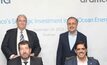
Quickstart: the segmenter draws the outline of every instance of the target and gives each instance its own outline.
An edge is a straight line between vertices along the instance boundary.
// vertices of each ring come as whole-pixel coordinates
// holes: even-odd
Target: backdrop
[[[0,46],[2,43],[2,41],[7,30],[16,27],[16,19],[19,14],[24,14],[26,15],[28,19],[28,23],[27,28],[28,29],[35,31],[38,35],[40,42],[40,44],[42,48],[41,52],[39,56],[42,57],[44,65],[55,65],[56,63],[56,54],[58,43],[59,38],[59,34],[64,32],[67,31],[66,20],[68,17],[72,16],[77,17],[79,21],[78,30],[86,35],[88,39],[88,54],[89,56],[93,56],[94,58],[98,59],[101,65],[107,65],[107,54],[106,50],[107,46],[107,13],[106,15],[107,9],[106,10],[107,4],[107,0],[0,0]],[[0,64],[2,65],[6,65],[6,60],[1,50],[0,51]],[[0,47],[1,49],[1,45]]]

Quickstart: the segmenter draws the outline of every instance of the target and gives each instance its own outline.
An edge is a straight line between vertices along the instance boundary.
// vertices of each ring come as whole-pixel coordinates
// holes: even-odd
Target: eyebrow
[[[87,49],[85,48],[77,48],[77,50],[83,49]]]

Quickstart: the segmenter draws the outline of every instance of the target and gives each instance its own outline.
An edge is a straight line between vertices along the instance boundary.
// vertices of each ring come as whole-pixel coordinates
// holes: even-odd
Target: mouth
[[[26,54],[23,54],[23,56],[27,56],[29,54],[24,53]]]
[[[83,55],[85,53],[81,52],[80,51],[79,55]]]
[[[74,27],[70,27],[70,29],[74,29]]]

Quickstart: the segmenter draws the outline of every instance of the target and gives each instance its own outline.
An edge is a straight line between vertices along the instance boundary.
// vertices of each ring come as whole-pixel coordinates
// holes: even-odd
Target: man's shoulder
[[[64,36],[68,34],[68,31],[61,33],[60,36]]]
[[[31,30],[26,29],[27,32],[30,33],[37,33]]]
[[[31,56],[31,59],[35,61],[42,61],[42,58],[40,57],[35,57]]]
[[[12,59],[8,61],[7,60],[7,64],[13,64],[18,62],[19,60],[20,62],[20,58],[18,57],[13,59]]]
[[[86,35],[78,31],[77,30],[77,34],[81,36],[85,36],[86,38]]]
[[[36,57],[32,56],[34,57],[31,56],[31,62],[35,65],[35,64],[38,65],[43,65],[42,58],[40,57]]]
[[[16,32],[17,32],[17,28],[12,28],[14,29],[10,29],[5,32],[8,34],[12,34]]]
[[[12,32],[17,30],[17,28],[14,28],[7,30],[7,32]]]

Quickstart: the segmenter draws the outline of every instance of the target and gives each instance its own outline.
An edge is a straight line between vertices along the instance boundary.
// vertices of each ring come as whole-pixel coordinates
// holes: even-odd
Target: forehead
[[[73,21],[73,23],[77,23],[76,19],[72,18],[68,20],[68,23],[72,23]]]
[[[29,47],[28,44],[21,44],[20,47],[21,48],[25,47]]]
[[[26,19],[26,17],[24,16],[18,16],[17,20],[18,19]]]
[[[77,48],[85,48],[84,44],[79,44],[78,43]]]

